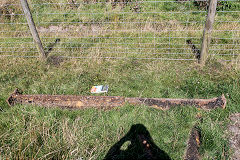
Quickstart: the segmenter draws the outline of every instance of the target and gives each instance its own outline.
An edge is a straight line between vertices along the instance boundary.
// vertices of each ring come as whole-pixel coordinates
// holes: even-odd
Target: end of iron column
[[[21,95],[22,93],[22,91],[21,90],[17,88],[18,89],[15,89],[13,93],[9,96],[7,100],[6,100],[9,106],[14,106],[16,102],[16,97],[17,95]]]

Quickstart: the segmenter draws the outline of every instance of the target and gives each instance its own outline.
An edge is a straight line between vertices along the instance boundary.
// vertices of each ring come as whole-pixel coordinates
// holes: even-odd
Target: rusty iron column
[[[7,102],[10,106],[14,106],[16,104],[29,104],[50,107],[54,107],[73,108],[80,109],[93,107],[98,108],[102,108],[107,109],[115,107],[122,106],[126,104],[139,105],[144,105],[152,107],[163,110],[167,110],[173,107],[182,106],[192,106],[206,110],[209,110],[217,108],[225,108],[226,104],[226,99],[223,95],[219,97],[210,99],[180,99],[158,98],[128,98],[117,96],[86,96],[64,95],[23,95],[20,90],[16,89],[10,96],[7,100]]]
[[[188,142],[187,147],[186,153],[184,159],[185,160],[198,160],[200,159],[200,155],[199,150],[201,142],[201,134],[199,129],[195,126],[194,126],[191,131]]]

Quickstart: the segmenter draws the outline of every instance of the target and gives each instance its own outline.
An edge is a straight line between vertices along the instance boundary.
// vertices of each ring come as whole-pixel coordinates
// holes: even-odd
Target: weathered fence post
[[[27,0],[21,0],[21,4],[27,20],[28,24],[29,27],[34,40],[36,44],[41,58],[46,59],[47,57],[47,56],[42,45],[42,43],[39,37],[39,34],[38,33],[32,17],[29,6]]]
[[[211,32],[213,27],[214,19],[216,11],[217,4],[217,0],[209,0],[210,2],[208,10],[208,15],[206,21],[204,30],[203,34],[203,38],[202,43],[200,57],[200,62],[203,66],[204,65],[208,55],[208,52],[211,39]]]

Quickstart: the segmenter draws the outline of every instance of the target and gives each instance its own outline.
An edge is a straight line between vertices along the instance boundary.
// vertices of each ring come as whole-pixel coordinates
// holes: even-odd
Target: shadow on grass
[[[152,160],[171,160],[171,158],[162,150],[154,143],[150,135],[150,134],[144,125],[140,124],[134,124],[136,125],[132,125],[132,126],[128,133],[115,144],[112,146],[106,155],[104,159],[105,160],[113,160],[130,159],[147,160],[145,159]],[[124,147],[127,149],[122,149],[126,143],[129,143],[129,145]]]

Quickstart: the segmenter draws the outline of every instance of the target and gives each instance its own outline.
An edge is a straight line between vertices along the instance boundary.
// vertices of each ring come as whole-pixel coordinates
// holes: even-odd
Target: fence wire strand
[[[143,59],[166,60],[196,60],[192,46],[186,43],[187,40],[191,40],[193,45],[200,51],[202,36],[207,14],[207,0],[186,0],[154,1],[144,0],[140,1],[130,0],[99,1],[91,0],[87,1],[81,0],[75,0],[70,3],[66,0],[60,2],[52,0],[51,3],[39,3],[35,0],[29,0],[29,3],[35,23],[46,52],[66,58],[103,59]],[[18,57],[33,58],[38,57],[38,53],[30,32],[28,28],[26,20],[19,3],[9,3],[1,4],[2,11],[0,7],[0,57]],[[228,61],[234,60],[239,55],[240,45],[240,22],[237,17],[240,17],[240,6],[238,2],[234,0],[218,0],[217,14],[212,32],[212,37],[209,55]],[[55,41],[60,38],[60,42]]]

